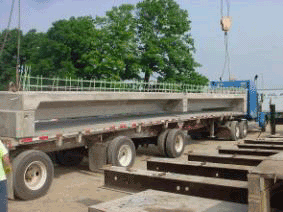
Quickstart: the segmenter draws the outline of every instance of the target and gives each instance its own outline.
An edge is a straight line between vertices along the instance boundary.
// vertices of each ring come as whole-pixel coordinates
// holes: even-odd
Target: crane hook
[[[222,31],[224,31],[226,35],[226,33],[230,30],[232,24],[232,20],[231,16],[222,16],[221,21],[220,19],[221,28],[222,26]]]

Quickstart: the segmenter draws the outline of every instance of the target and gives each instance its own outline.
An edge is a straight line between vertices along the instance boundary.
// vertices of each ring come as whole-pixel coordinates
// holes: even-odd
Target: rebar
[[[134,81],[129,82],[121,81],[92,80],[74,79],[68,78],[64,79],[56,78],[46,78],[42,76],[38,76],[36,77],[30,76],[29,71],[25,69],[25,73],[21,74],[21,78],[20,80],[23,91],[44,91],[57,92],[62,91],[85,92],[89,91],[110,92],[147,92],[170,93],[215,93],[230,94],[228,93],[237,94],[242,94],[246,92],[245,88],[227,87],[214,87],[199,85],[188,84],[159,82],[148,82],[150,83]]]

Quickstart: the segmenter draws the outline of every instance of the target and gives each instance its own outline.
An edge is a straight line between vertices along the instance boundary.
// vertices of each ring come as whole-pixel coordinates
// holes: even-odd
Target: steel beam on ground
[[[228,155],[210,154],[206,154],[202,153],[200,154],[196,153],[192,153],[188,155],[188,160],[191,161],[211,162],[213,163],[232,164],[239,165],[256,166],[263,161],[266,157],[256,156],[250,156],[240,155],[242,156],[236,155]]]
[[[175,173],[191,175],[210,177],[214,177],[219,178],[236,180],[247,181],[247,177],[248,171],[252,168],[249,166],[245,166],[226,164],[208,163],[204,164],[201,162],[193,162],[189,161],[186,163],[183,162],[170,160],[162,159],[151,159],[147,161],[147,170],[167,172],[171,172]]]
[[[260,144],[275,145],[283,145],[283,140],[279,141],[281,140],[245,140],[244,143],[247,144]]]
[[[283,150],[283,146],[281,145],[267,145],[261,144],[263,145],[255,144],[238,144],[238,147],[241,148],[256,149],[262,149],[277,150],[281,151]]]
[[[160,172],[144,170],[135,170],[127,171],[127,169],[123,167],[112,167],[108,168],[104,169],[105,186],[111,186],[117,188],[121,188],[142,190],[151,189],[176,193],[188,195],[196,196],[241,203],[247,203],[248,191],[247,186],[247,182],[233,180],[210,178],[208,177],[192,176],[177,174]]]
[[[280,151],[268,150],[252,149],[220,149],[218,150],[219,154],[230,154],[235,155],[233,154],[240,155],[246,155],[263,156],[270,156],[278,153]]]

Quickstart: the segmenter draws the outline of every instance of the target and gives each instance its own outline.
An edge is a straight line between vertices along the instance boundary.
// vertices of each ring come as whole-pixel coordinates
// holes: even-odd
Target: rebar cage
[[[64,78],[66,79],[58,78],[48,78],[40,76],[30,76],[30,74],[23,74],[20,78],[20,90],[23,91],[73,91],[77,92],[82,91],[90,91],[117,92],[148,92],[171,93],[231,93],[235,94],[236,93],[241,94],[246,92],[246,90],[242,88],[226,87],[228,88],[220,87],[214,87],[192,84],[170,83],[131,81],[118,81],[96,80],[90,80],[78,79]]]

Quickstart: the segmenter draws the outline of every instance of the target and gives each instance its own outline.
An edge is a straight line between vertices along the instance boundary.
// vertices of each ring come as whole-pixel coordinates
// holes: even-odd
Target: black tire
[[[137,142],[134,142],[135,147],[136,151],[140,146],[141,145]]]
[[[56,153],[56,160],[58,164],[65,166],[78,166],[81,162],[83,160],[84,156],[80,150],[76,149],[72,149],[70,150],[65,150],[57,152]]]
[[[132,140],[125,136],[120,136],[118,137],[117,137],[110,142],[107,153],[108,163],[112,164],[114,166],[130,167],[134,165],[136,155],[135,146]],[[119,159],[119,154],[123,154],[120,156],[124,157]]]
[[[53,164],[51,160],[47,154],[41,151],[33,150],[28,150],[19,154],[13,161],[13,171],[14,188],[15,196],[23,200],[30,200],[38,198],[44,196],[48,191],[52,183],[54,175],[54,169]],[[39,181],[33,184],[28,182],[29,172],[32,176],[30,177],[39,177]],[[32,167],[34,169],[29,169]]]
[[[240,137],[241,139],[246,138],[246,137],[248,133],[248,124],[246,120],[244,120],[239,123]]]
[[[181,130],[177,129],[171,129],[168,133],[168,135],[166,141],[166,151],[169,157],[174,158],[179,157],[183,154],[185,146],[185,139],[186,139],[184,134]],[[179,145],[179,147],[177,146],[175,145]]]
[[[230,139],[233,141],[237,141],[240,137],[240,133],[239,122],[237,121],[232,121],[230,127],[231,134]]]
[[[162,156],[168,157],[168,155],[166,151],[166,140],[168,135],[169,129],[164,130],[163,133],[162,131],[158,137],[157,142],[157,146],[159,151]]]

